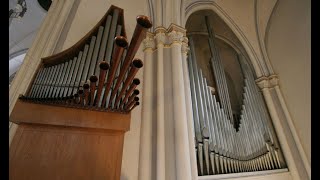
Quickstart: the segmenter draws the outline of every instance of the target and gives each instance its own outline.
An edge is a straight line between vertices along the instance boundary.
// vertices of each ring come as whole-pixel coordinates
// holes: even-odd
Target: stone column
[[[66,1],[62,0],[54,0],[52,3],[47,15],[44,20],[40,27],[38,32],[32,45],[28,51],[23,62],[14,79],[10,87],[9,92],[9,116],[20,94],[24,94],[28,88],[29,84],[30,84],[35,73],[41,61],[41,58],[48,56],[52,54],[60,37],[61,33],[67,19],[68,19],[70,11],[73,6],[75,0],[70,0]],[[17,124],[11,124],[9,131],[9,146],[17,128]]]
[[[296,147],[290,147],[291,142],[295,140],[291,137],[292,133],[286,124],[284,119],[281,119],[281,114],[279,114],[282,108],[277,102],[277,97],[273,87],[278,86],[278,79],[276,75],[272,75],[268,77],[263,77],[256,80],[257,84],[261,89],[270,115],[278,138],[279,138],[279,143],[281,147],[282,152],[286,152],[283,154],[286,161],[288,168],[292,175],[293,179],[304,179],[305,175],[299,173],[304,171],[299,170],[297,166],[301,161],[299,163],[299,155],[295,157],[296,151],[295,152]],[[280,153],[282,157],[280,157],[280,161],[284,161],[282,154]]]
[[[165,114],[164,107],[164,66],[163,51],[165,40],[165,30],[163,27],[159,27],[155,29],[155,36],[157,51],[157,58],[156,62],[157,66],[157,81],[156,79],[157,87],[157,132],[157,153],[156,157],[157,161],[156,166],[156,176],[157,180],[164,180],[166,176],[165,175],[165,125],[164,112]]]
[[[139,161],[139,165],[138,180],[148,180],[153,179],[152,174],[152,149],[153,151],[152,144],[152,124],[154,104],[153,85],[154,78],[153,75],[154,68],[153,63],[154,63],[153,56],[154,41],[153,34],[148,33],[146,38],[143,42],[144,48],[144,69],[143,80],[142,103],[142,116],[140,134],[140,146]]]
[[[182,57],[181,48],[184,34],[180,31],[176,31],[173,27],[171,31],[169,27],[169,31],[168,35],[170,39],[172,70],[172,77],[173,85],[172,83],[173,97],[173,103],[174,109],[173,113],[174,121],[175,148],[176,175],[176,180],[191,180],[192,178],[191,173],[190,156],[188,134],[186,105],[186,103],[184,86],[184,82],[182,61]]]

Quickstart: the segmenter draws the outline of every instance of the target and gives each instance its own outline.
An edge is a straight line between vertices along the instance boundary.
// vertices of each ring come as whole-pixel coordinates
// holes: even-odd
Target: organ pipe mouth
[[[138,85],[140,84],[140,80],[138,78],[134,78],[136,79],[133,79],[133,84]]]
[[[89,87],[89,84],[85,83],[83,86],[83,89],[89,89],[90,85]]]
[[[137,105],[137,106],[141,104],[137,101],[136,103],[135,101],[135,105]]]
[[[148,16],[140,15],[136,17],[136,20],[138,24],[144,28],[148,29],[152,27],[152,23],[149,17]]]
[[[126,38],[122,36],[118,36],[116,37],[115,38],[115,44],[120,47],[125,48],[128,46],[128,42]]]
[[[143,67],[143,62],[139,59],[135,59],[132,61],[132,65],[137,68],[139,68]]]
[[[110,66],[109,65],[107,62],[103,61],[102,62],[101,61],[99,65],[100,69],[104,70],[108,70]]]
[[[138,89],[135,89],[133,92],[133,94],[138,95],[140,93]]]
[[[134,99],[135,101],[139,101],[139,97],[135,97]]]
[[[83,94],[83,90],[81,88],[78,92],[79,95],[82,95]]]
[[[97,76],[93,75],[91,76],[90,77],[90,82],[96,82],[98,80]]]

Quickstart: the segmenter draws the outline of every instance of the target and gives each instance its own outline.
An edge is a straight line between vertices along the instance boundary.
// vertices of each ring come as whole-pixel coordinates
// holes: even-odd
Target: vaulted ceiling
[[[11,22],[9,20],[9,76],[15,73],[23,60],[24,54],[31,45],[39,28],[42,21],[46,15],[47,11],[41,7],[37,0],[25,0],[27,8],[26,12],[22,18],[13,18]],[[18,0],[9,0],[9,9],[15,9],[16,3],[17,5]]]

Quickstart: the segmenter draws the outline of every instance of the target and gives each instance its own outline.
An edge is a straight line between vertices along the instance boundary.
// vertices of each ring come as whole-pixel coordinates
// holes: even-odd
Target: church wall
[[[275,73],[279,75],[280,83],[280,88],[283,94],[287,107],[300,140],[310,165],[311,163],[311,84],[311,48],[310,35],[311,31],[310,27],[310,15],[311,9],[310,1],[299,1],[283,0],[278,2],[278,4],[274,11],[269,23],[269,31],[266,38],[266,45],[268,55]]]

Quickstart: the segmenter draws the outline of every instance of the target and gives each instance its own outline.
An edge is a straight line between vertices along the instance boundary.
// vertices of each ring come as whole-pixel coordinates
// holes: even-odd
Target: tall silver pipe
[[[77,78],[77,83],[76,87],[77,85],[76,91],[73,92],[74,95],[77,91],[79,86],[81,86],[85,83],[86,83],[85,75],[85,71],[87,62],[87,58],[90,45],[91,44],[86,44],[84,47],[84,49],[80,65],[79,70],[79,76]]]
[[[89,76],[94,75],[98,76],[99,74],[95,73],[98,71],[99,67],[99,62],[100,60],[98,58],[98,54],[100,49],[102,37],[104,29],[103,25],[102,27],[101,25],[98,30],[97,38],[96,39],[93,53],[92,58],[92,63],[91,67],[90,65]]]
[[[71,89],[71,88],[73,84],[73,82],[71,81],[73,77],[76,72],[75,73],[76,69],[77,57],[74,57],[72,62],[71,69],[70,73],[66,82],[66,86],[63,91],[63,94],[60,96],[65,97],[66,97],[69,89]]]
[[[43,68],[39,69],[34,80],[32,84],[29,92],[27,96],[27,97],[31,97],[32,93],[34,93],[35,88],[37,85],[37,84],[40,80],[43,73]]]
[[[30,92],[30,97],[33,97],[31,98],[35,97],[35,95],[40,85],[40,82],[44,81],[43,80],[43,78],[47,71],[46,70],[48,69],[42,68],[40,69],[35,82],[32,87],[31,91]]]
[[[212,55],[216,60],[217,66],[219,73],[217,73],[221,75],[221,84],[220,89],[221,89],[220,93],[223,93],[224,100],[224,104],[222,104],[222,106],[228,115],[233,125],[233,115],[231,107],[230,98],[228,93],[228,89],[226,81],[226,79],[220,57],[219,52],[215,45],[214,40],[215,36],[210,22],[207,16],[205,16],[205,19],[208,32],[209,36],[209,40],[208,38],[211,53]],[[216,74],[217,70],[216,72],[213,72]]]
[[[99,63],[101,61],[105,61],[105,58],[104,57],[106,49],[108,37],[110,29],[112,17],[111,15],[108,15],[106,21],[104,28],[103,36],[102,37],[100,49],[99,51],[97,63]],[[95,73],[97,75],[99,75],[100,71],[99,67],[98,69],[97,67]],[[98,66],[99,65],[95,66],[98,67]]]
[[[210,101],[210,97],[209,91],[210,91],[208,87],[206,78],[204,78],[204,90],[205,100],[207,105],[208,119],[208,125],[210,130],[212,141],[212,146],[211,151],[217,152],[217,138],[214,132],[217,130],[214,128],[213,121],[212,109]]]
[[[47,97],[51,98],[54,97],[54,92],[56,91],[57,85],[60,79],[62,74],[63,74],[64,66],[66,64],[62,63],[56,66],[58,66],[58,71],[55,77],[54,76],[54,81],[53,81],[51,86],[50,89],[49,93]]]
[[[54,73],[49,76],[51,76],[48,82],[48,86],[47,84],[46,89],[43,90],[45,91],[43,97],[43,98],[47,98],[50,97],[50,96],[53,86],[60,71],[62,64],[59,64],[54,66],[55,67],[54,69]]]
[[[92,60],[93,52],[96,40],[96,36],[92,36],[90,43],[89,48],[85,62],[84,70],[83,71],[83,75],[81,80],[83,83],[89,79],[89,77],[93,74],[89,74],[89,69],[92,63]]]
[[[80,76],[79,69],[81,63],[83,51],[80,51],[77,58],[76,67],[75,67],[71,82],[72,84],[68,90],[67,96],[68,96],[72,95],[74,87],[75,89],[76,87],[76,80],[77,76]]]
[[[64,80],[63,84],[61,85],[63,86],[58,96],[60,97],[64,97],[64,92],[69,88],[67,88],[70,83],[68,84],[69,79],[71,79],[71,76],[73,72],[75,64],[75,58],[74,58],[69,61],[67,69],[69,70],[65,79]]]
[[[52,67],[45,68],[47,69],[47,73],[45,74],[42,82],[39,88],[37,93],[36,93],[35,97],[40,98],[41,98],[41,97],[43,93],[43,89],[44,89],[47,82],[48,82],[49,76],[50,78],[52,71],[53,73],[54,67],[50,66]]]
[[[111,62],[111,56],[113,48],[114,40],[116,32],[117,24],[118,19],[119,11],[118,9],[115,9],[112,16],[112,20],[109,34],[107,44],[107,48],[105,52],[105,59],[104,57],[105,61],[107,61],[111,66],[110,60]]]
[[[208,132],[204,131],[206,127],[205,124],[205,118],[203,104],[202,100],[201,96],[202,97],[200,89],[200,84],[198,74],[198,69],[195,54],[194,46],[192,37],[189,37],[190,48],[192,64],[193,66],[193,70],[195,82],[196,94],[197,103],[200,109],[198,112],[199,112],[199,117],[200,127],[202,132],[202,136],[205,137],[209,137],[209,136]]]
[[[197,142],[202,142],[202,136],[199,121],[198,104],[197,104],[195,84],[194,72],[193,68],[194,68],[192,64],[191,56],[189,54],[188,58],[188,62],[190,82],[191,97],[192,101],[193,118],[194,122],[194,127],[195,135]]]
[[[213,133],[212,137],[214,137],[216,143],[214,148],[214,152],[217,153],[219,153],[219,149],[221,142],[220,143],[220,138],[218,133],[218,129],[216,123],[217,120],[216,119],[217,117],[215,113],[215,109],[213,105],[212,93],[211,95],[210,90],[211,89],[207,88],[207,97],[209,106],[210,118],[210,125],[211,125],[213,130],[212,133]],[[207,81],[206,84],[207,86]]]
[[[62,62],[62,66],[60,74],[58,76],[57,80],[55,84],[55,86],[53,90],[52,96],[53,98],[57,97],[57,90],[58,92],[61,88],[62,82],[63,82],[63,78],[64,78],[67,71],[67,68],[68,62],[64,62],[63,64]]]
[[[205,149],[205,156],[207,171],[209,174],[209,168],[210,160],[209,162],[210,156],[209,148],[211,152],[212,150],[213,152],[213,143],[212,130],[210,125],[209,127],[209,117],[207,105],[206,90],[204,82],[205,78],[204,80],[203,75],[201,69],[200,70],[200,78],[199,76],[201,95],[202,93],[202,99],[204,104],[203,104],[205,116],[205,123],[209,134],[208,141],[210,146],[209,147]],[[206,143],[206,138],[204,141],[204,146]]]

